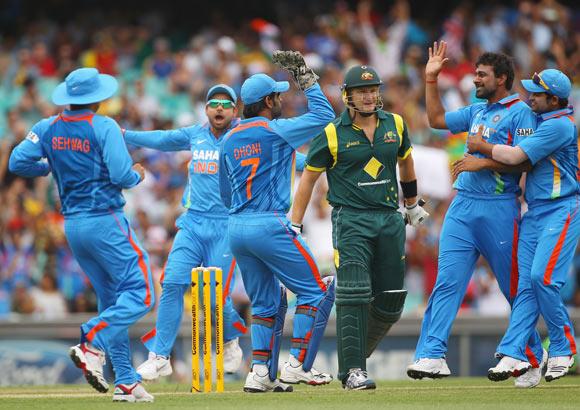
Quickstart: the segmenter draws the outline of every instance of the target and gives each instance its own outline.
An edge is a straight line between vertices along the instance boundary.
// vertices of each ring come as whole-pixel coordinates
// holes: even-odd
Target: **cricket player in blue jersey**
[[[296,149],[317,135],[335,117],[332,108],[317,82],[318,77],[305,63],[301,53],[289,51],[276,51],[272,61],[290,72],[298,85],[304,91],[308,104],[308,112],[296,118],[280,119],[282,106],[280,94],[290,89],[287,81],[277,82],[265,74],[254,74],[242,84],[241,97],[244,105],[244,120],[225,136],[220,157],[220,189],[223,201],[230,210],[229,231],[230,246],[240,267],[245,287],[252,304],[252,320],[251,331],[253,355],[252,367],[246,379],[244,392],[293,391],[289,384],[304,383],[316,385],[329,383],[332,379],[329,374],[321,373],[312,367],[334,300],[334,283],[322,279],[312,255],[299,233],[294,230],[286,215],[290,207]],[[285,287],[297,295],[297,303],[289,361],[284,364],[279,380],[277,374],[280,344],[287,305]]]
[[[505,297],[511,304],[515,298],[518,284],[517,255],[517,241],[520,218],[520,206],[518,198],[521,192],[519,185],[520,173],[506,173],[484,170],[479,172],[461,174],[454,184],[457,193],[446,214],[440,237],[437,281],[428,302],[415,355],[415,362],[407,367],[407,373],[412,379],[449,377],[450,373],[445,357],[450,330],[464,296],[478,258],[483,255],[489,264]],[[514,78],[513,61],[503,54],[484,53],[477,60],[474,81],[477,98],[486,99],[487,103],[476,103],[452,112],[445,112],[437,89],[437,77],[447,60],[445,56],[446,43],[442,42],[429,49],[429,60],[426,66],[426,107],[431,128],[448,129],[453,133],[467,132],[473,134],[483,127],[482,134],[489,142],[502,144],[513,145],[516,137],[530,134],[535,126],[535,117],[527,105],[515,94],[510,94]],[[542,359],[541,342],[538,333],[532,333],[526,352],[537,369]],[[518,379],[516,385],[528,383]]]
[[[496,352],[502,357],[497,366],[489,370],[488,377],[495,381],[504,380],[518,372],[524,372],[531,367],[525,349],[526,342],[534,329],[540,313],[548,328],[550,342],[545,379],[549,382],[565,376],[572,365],[576,349],[574,329],[560,295],[573,259],[580,234],[578,166],[577,130],[574,120],[572,107],[568,107],[568,99],[571,89],[571,82],[565,74],[555,69],[548,69],[521,83],[530,94],[530,103],[533,111],[538,114],[538,126],[533,134],[521,140],[516,147],[490,143],[477,135],[471,137],[468,143],[470,152],[479,152],[492,159],[468,158],[455,164],[456,172],[469,171],[502,165],[515,165],[529,161],[534,167],[527,173],[525,197],[528,204],[528,210],[523,217],[520,230],[518,257],[520,279],[508,329]]]
[[[147,393],[141,384],[141,377],[132,366],[129,344],[128,328],[152,309],[155,300],[148,254],[142,247],[123,212],[124,200],[121,190],[132,188],[144,178],[144,168],[138,164],[133,165],[117,123],[110,118],[96,114],[100,102],[109,98],[117,91],[118,83],[114,77],[102,74],[93,68],[80,68],[70,73],[64,82],[58,85],[51,96],[55,105],[70,106],[59,115],[44,119],[34,125],[26,138],[12,152],[9,163],[10,171],[26,177],[46,176],[51,171],[58,187],[65,224],[65,233],[73,254],[93,285],[98,298],[99,315],[82,324],[80,344],[70,348],[70,355],[76,366],[82,369],[89,384],[102,393],[108,392],[108,384],[103,375],[106,353],[112,362],[115,374],[115,387],[113,401],[153,401],[153,396]]]
[[[182,203],[186,210],[176,222],[178,230],[162,276],[163,289],[158,307],[156,328],[141,338],[150,351],[148,360],[136,369],[146,381],[173,373],[169,357],[177,336],[182,317],[185,292],[189,289],[192,268],[200,266],[218,266],[225,272],[224,313],[224,370],[228,373],[235,373],[241,365],[243,354],[238,342],[239,335],[246,333],[245,323],[234,308],[231,298],[234,281],[236,264],[228,245],[227,234],[228,211],[223,204],[219,194],[218,163],[219,147],[225,133],[239,123],[236,106],[237,98],[235,91],[223,83],[209,88],[205,111],[209,122],[203,125],[196,125],[174,130],[141,132],[124,130],[126,143],[166,151],[191,150],[192,158],[188,166],[189,173],[188,182],[183,195]]]

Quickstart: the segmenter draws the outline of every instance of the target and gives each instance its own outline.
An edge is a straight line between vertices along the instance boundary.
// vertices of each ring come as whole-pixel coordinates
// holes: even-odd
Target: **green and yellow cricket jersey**
[[[372,144],[364,134],[362,129],[353,124],[348,112],[344,112],[332,122],[328,124],[322,133],[315,137],[311,143],[306,162],[307,169],[319,172],[326,171],[329,185],[328,200],[333,207],[342,206],[360,209],[384,209],[385,207],[398,209],[399,205],[396,172],[397,160],[407,158],[412,149],[406,125],[400,115],[381,111],[377,113],[377,126]]]

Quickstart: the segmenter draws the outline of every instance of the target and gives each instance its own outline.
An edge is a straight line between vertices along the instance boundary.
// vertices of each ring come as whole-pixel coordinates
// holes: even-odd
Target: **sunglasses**
[[[540,86],[541,87],[548,92],[550,91],[550,89],[538,73],[537,72],[533,75],[532,79],[533,83]]]
[[[207,102],[206,106],[208,106],[212,108],[216,108],[221,105],[224,109],[234,108],[234,104],[231,100],[211,99]]]

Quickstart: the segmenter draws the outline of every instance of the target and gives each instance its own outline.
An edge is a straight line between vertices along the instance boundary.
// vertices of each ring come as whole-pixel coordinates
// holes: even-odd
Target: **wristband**
[[[291,223],[291,226],[298,229],[301,234],[302,234],[303,230],[303,224]]]
[[[413,180],[413,181],[406,182],[400,181],[400,185],[402,189],[403,193],[403,197],[406,199],[407,198],[416,197],[417,195],[417,180]]]
[[[436,84],[437,82],[437,80],[426,80],[425,82],[428,84]]]

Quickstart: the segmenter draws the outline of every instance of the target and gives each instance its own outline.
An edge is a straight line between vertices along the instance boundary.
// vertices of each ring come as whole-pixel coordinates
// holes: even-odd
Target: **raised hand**
[[[319,77],[307,66],[301,53],[296,51],[286,51],[276,50],[273,54],[272,59],[275,64],[289,72],[301,90],[306,90],[316,83]]]
[[[444,41],[438,42],[434,42],[433,47],[429,47],[429,59],[426,65],[425,69],[426,81],[435,81],[437,78],[443,67],[450,59],[445,57],[447,47],[447,43]]]

